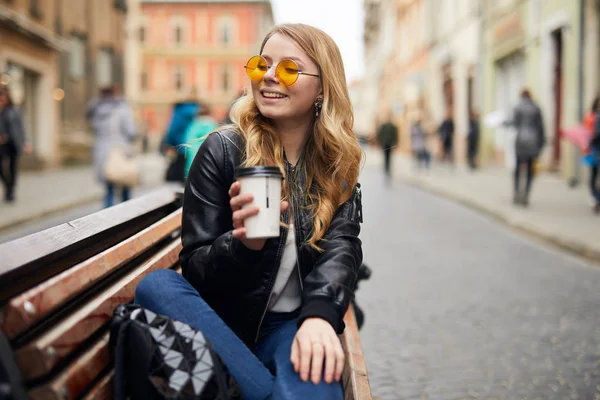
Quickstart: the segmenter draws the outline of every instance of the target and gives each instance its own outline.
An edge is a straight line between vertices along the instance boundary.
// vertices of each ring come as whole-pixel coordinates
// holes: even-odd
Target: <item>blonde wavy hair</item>
[[[354,187],[358,180],[362,151],[353,130],[353,111],[347,88],[341,54],[335,42],[324,32],[314,27],[302,24],[284,24],[275,27],[267,34],[261,45],[260,54],[268,40],[275,34],[280,34],[291,39],[318,65],[323,94],[323,104],[320,116],[314,119],[312,131],[303,150],[301,166],[306,174],[306,186],[300,189],[308,198],[309,207],[314,221],[312,233],[308,242],[311,247],[321,251],[317,243],[323,238],[329,227],[336,209],[351,197]],[[286,177],[284,150],[279,137],[269,119],[261,115],[249,90],[247,95],[240,98],[231,109],[230,117],[244,142],[244,153],[243,167],[250,167],[260,165],[277,166]],[[289,188],[284,184],[283,199],[288,199],[290,195]]]

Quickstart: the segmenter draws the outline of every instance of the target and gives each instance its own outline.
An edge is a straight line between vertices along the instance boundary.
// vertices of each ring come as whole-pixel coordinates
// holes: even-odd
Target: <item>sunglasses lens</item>
[[[259,80],[263,78],[267,71],[267,64],[264,58],[260,56],[253,56],[247,63],[246,68],[246,72],[248,76],[251,80]]]
[[[294,61],[290,60],[282,60],[277,66],[276,72],[278,77],[281,82],[288,86],[296,82],[298,78],[299,73],[298,65]]]

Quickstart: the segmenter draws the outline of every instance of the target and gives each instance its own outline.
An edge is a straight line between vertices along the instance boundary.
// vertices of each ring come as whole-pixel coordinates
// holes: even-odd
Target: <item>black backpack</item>
[[[121,304],[115,310],[111,325],[110,342],[115,354],[115,399],[122,400],[129,399],[133,400],[140,399],[148,400],[163,399],[232,400],[241,398],[237,384],[226,368],[206,337],[199,331],[186,324],[154,313],[137,305],[131,304]]]

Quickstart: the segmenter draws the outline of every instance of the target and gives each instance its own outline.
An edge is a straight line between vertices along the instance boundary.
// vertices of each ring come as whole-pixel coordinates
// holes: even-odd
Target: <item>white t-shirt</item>
[[[301,306],[301,290],[299,278],[299,272],[297,268],[297,251],[295,237],[294,225],[290,223],[289,229],[278,272],[276,278],[274,286],[272,290],[271,299],[268,306],[268,310],[274,312],[292,312]]]

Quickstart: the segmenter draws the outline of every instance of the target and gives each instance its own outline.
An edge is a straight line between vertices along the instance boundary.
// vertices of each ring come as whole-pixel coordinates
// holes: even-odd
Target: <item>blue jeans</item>
[[[115,185],[107,182],[106,184],[107,192],[106,190],[105,204],[105,208],[107,208],[113,206],[114,202],[114,197]],[[130,199],[130,188],[125,186],[123,187],[122,188],[122,201],[124,202]]]
[[[139,305],[152,311],[185,323],[203,332],[239,384],[244,399],[253,400],[323,399],[343,400],[343,393],[341,383],[337,382],[328,385],[323,379],[316,385],[309,381],[303,382],[294,370],[290,360],[292,343],[297,332],[296,321],[297,313],[268,313],[263,321],[258,342],[251,351],[240,339],[205,302],[187,280],[173,270],[159,270],[151,273],[142,279],[136,289],[134,302]]]

